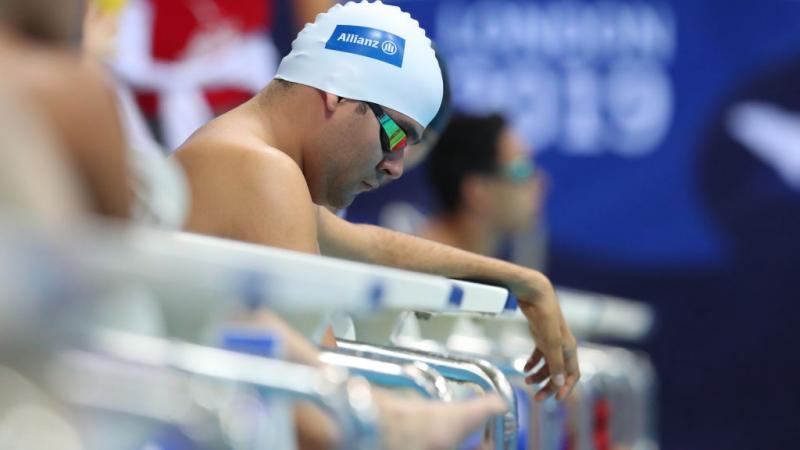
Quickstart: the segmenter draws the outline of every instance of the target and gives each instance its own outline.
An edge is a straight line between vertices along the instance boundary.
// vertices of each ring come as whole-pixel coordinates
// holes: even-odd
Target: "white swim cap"
[[[342,97],[375,103],[407,115],[426,128],[441,106],[443,91],[442,75],[429,39],[416,20],[396,6],[385,5],[379,1],[374,2],[362,1],[335,5],[328,12],[317,15],[314,23],[307,24],[292,43],[292,51],[281,61],[276,78],[310,86]]]

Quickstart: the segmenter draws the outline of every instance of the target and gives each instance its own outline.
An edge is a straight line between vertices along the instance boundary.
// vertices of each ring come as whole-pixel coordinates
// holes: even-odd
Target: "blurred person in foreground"
[[[103,73],[93,66],[84,64],[78,51],[84,7],[83,2],[76,0],[53,1],[45,0],[0,0],[0,67],[4,67],[3,83],[26,103],[53,133],[58,144],[56,148],[65,154],[65,160],[78,173],[90,210],[111,217],[126,218],[130,215],[131,196],[128,186],[128,170],[124,152],[125,144],[118,118],[113,92],[103,80]]]
[[[428,38],[415,20],[395,6],[362,2],[335,6],[305,27],[294,42],[292,52],[282,61],[275,79],[251,100],[199,129],[176,153],[190,180],[193,202],[187,228],[192,231],[281,248],[454,277],[487,279],[505,285],[517,296],[537,346],[528,362],[527,371],[544,360],[541,370],[531,376],[540,381],[550,379],[537,395],[539,401],[555,394],[559,400],[565,398],[579,378],[575,339],[566,325],[555,293],[548,279],[539,272],[378,227],[352,224],[336,216],[331,210],[347,207],[359,193],[368,191],[402,175],[405,147],[418,141],[442,104],[442,77]]]
[[[527,231],[539,220],[544,194],[543,176],[535,167],[523,143],[501,115],[471,116],[458,114],[453,118],[429,156],[427,168],[429,181],[441,207],[419,234],[423,237],[482,255],[500,256],[503,243],[518,234]]]

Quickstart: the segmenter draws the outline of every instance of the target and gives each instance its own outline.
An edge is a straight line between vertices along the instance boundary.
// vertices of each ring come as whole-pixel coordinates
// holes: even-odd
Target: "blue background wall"
[[[661,376],[661,435],[665,449],[739,449],[794,448],[797,444],[798,391],[798,293],[795,274],[800,266],[800,185],[790,169],[793,154],[800,156],[800,141],[791,140],[791,130],[800,131],[800,1],[764,1],[692,0],[652,2],[408,0],[395,2],[416,17],[433,37],[449,64],[457,107],[474,111],[502,111],[514,120],[552,180],[545,218],[549,231],[549,275],[559,284],[640,299],[654,305],[659,315],[659,329],[643,347],[652,354]],[[348,213],[351,220],[377,222],[381,207],[391,200],[407,200],[426,212],[435,207],[424,184],[421,167],[386,188],[359,198]],[[782,145],[768,157],[758,150],[758,136],[778,122]],[[734,116],[753,124],[749,129],[733,120]]]

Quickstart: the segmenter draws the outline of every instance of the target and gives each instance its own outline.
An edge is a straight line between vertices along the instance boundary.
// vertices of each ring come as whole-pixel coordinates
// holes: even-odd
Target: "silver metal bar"
[[[323,363],[348,369],[351,373],[363,376],[370,382],[389,388],[411,388],[426,398],[446,402],[452,401],[452,393],[447,385],[446,379],[434,369],[424,362],[417,362],[402,364],[387,360],[366,357],[358,352],[343,348],[328,348],[320,354],[320,359]]]
[[[419,361],[431,365],[447,379],[476,384],[486,391],[497,394],[504,399],[509,407],[508,413],[495,419],[493,424],[492,433],[496,449],[512,450],[516,448],[516,405],[513,390],[508,380],[502,372],[484,360],[477,358],[465,358],[411,349],[369,345],[347,340],[338,340],[338,347],[357,351],[365,357],[377,358],[404,363]]]

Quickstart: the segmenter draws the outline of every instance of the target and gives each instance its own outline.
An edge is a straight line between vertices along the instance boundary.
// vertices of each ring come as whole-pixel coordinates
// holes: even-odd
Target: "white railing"
[[[531,354],[532,345],[524,318],[510,307],[515,301],[504,288],[185,233],[95,223],[46,229],[8,218],[0,219],[0,338],[0,342],[23,342],[33,328],[50,327],[45,344],[30,356],[40,362],[48,360],[52,379],[66,372],[98,377],[113,386],[138,385],[127,373],[141,373],[140,380],[171,379],[167,384],[195,380],[254,389],[268,401],[312,397],[343,423],[351,448],[373,448],[377,438],[377,424],[363,406],[366,400],[353,398],[345,373],[356,374],[390,388],[406,388],[435,401],[459,400],[465,393],[452,382],[472,384],[481,392],[493,392],[505,397],[511,407],[509,413],[494,420],[488,430],[496,448],[517,448],[517,439],[530,439],[533,434],[519,419],[525,406],[514,396],[527,391],[521,385],[520,361]],[[224,330],[227,314],[259,306],[274,310],[307,335],[327,324],[331,312],[343,312],[354,316],[357,341],[323,352],[321,362],[347,370],[330,372],[282,361],[280,353],[247,357],[208,347],[208,329]],[[636,302],[559,288],[558,292],[566,319],[578,337],[638,340],[648,335],[654,321],[651,309]],[[639,401],[634,412],[619,408],[621,414],[637,415],[637,422],[621,416],[618,421],[642,423],[649,406],[641,401],[652,390],[652,372],[642,373],[632,361],[646,361],[622,349],[585,349],[588,379],[581,384],[581,407],[591,409],[592,402],[622,397]],[[149,420],[187,426],[180,420],[167,421],[147,405],[149,398],[103,397],[80,387],[80,383],[46,382],[54,398],[80,409],[91,407],[128,414],[135,403]],[[145,302],[163,313],[166,334],[179,342],[114,330],[121,320],[108,321],[96,312],[114,303]],[[221,438],[234,448],[252,448],[260,435],[257,429],[234,437],[223,426],[204,445]],[[336,388],[326,394],[310,388],[289,390],[282,376],[294,371],[307,383],[324,378]],[[619,437],[620,442],[636,448],[653,447],[653,432],[642,425]],[[553,421],[538,423],[541,441],[527,447],[549,449],[543,439],[552,431]],[[191,390],[180,396],[188,411],[203,410]],[[630,369],[627,373],[612,372],[616,360]],[[272,377],[257,372],[261,366],[277,371]],[[54,310],[71,320],[51,321]],[[227,412],[215,409],[211,415],[218,418]],[[590,442],[591,429],[586,429],[582,438]]]

